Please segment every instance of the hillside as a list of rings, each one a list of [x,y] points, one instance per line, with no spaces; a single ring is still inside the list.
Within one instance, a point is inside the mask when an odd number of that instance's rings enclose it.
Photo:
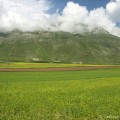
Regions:
[[[30,32],[22,33],[24,32],[14,31],[16,32],[6,33],[0,33],[0,61],[3,62],[23,61],[26,62],[50,62],[67,63],[71,63],[92,64],[120,64],[120,38],[109,34],[109,33],[103,31],[94,33],[77,34],[73,34],[64,32]]]

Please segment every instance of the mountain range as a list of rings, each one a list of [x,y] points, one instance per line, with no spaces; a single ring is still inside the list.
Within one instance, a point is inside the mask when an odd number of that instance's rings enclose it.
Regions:
[[[14,31],[6,33],[0,32],[0,62],[38,62],[59,63],[69,63],[90,64],[120,64],[120,38],[112,35],[107,32],[107,31],[100,29],[95,29],[94,31],[90,32],[81,33],[81,34],[77,33],[73,33],[61,32],[62,31],[56,32],[42,31],[30,32],[26,32]]]

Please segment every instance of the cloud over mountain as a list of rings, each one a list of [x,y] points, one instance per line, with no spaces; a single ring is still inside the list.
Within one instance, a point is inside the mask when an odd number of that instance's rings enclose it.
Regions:
[[[16,29],[18,29],[24,31],[33,31],[39,29],[37,30],[44,28],[48,24],[46,11],[48,10],[50,6],[48,2],[45,0],[39,0],[41,1],[33,0],[0,0],[0,30],[10,31]]]
[[[52,7],[52,3],[51,3],[47,0],[0,0],[0,31],[11,31],[13,30],[30,31],[44,30],[59,31],[76,32],[80,33],[86,31],[91,31],[98,27],[103,28],[112,34],[119,36],[120,36],[120,29],[116,24],[120,24],[120,18],[119,14],[120,8],[120,0],[118,0],[110,1],[106,6],[106,8],[100,8],[94,9],[90,11],[85,7],[87,6],[82,6],[76,3],[72,2],[68,2],[64,9],[63,9],[62,13],[58,13],[50,14],[49,11]]]
[[[120,9],[120,0],[114,0],[110,2],[106,5],[106,11],[110,18],[111,19],[115,22],[120,22],[120,13],[119,15]]]

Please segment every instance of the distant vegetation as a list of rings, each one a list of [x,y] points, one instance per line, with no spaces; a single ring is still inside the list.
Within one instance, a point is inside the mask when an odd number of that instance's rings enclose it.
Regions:
[[[14,62],[10,63],[0,63],[0,68],[51,68],[55,67],[53,68],[58,67],[58,68],[65,67],[69,67],[82,66],[81,64],[66,64],[52,63],[31,63],[17,62],[12,63]]]
[[[92,66],[93,67],[98,66],[99,67],[100,66],[117,67],[115,66],[120,67],[120,65],[97,65],[83,64],[70,64],[56,63],[30,63],[26,62],[28,63],[24,62],[9,62],[7,63],[0,63],[0,68],[57,68],[70,67],[70,68],[75,67],[82,67],[87,66],[85,67]]]
[[[9,33],[0,33],[0,62],[30,62],[51,63],[64,63],[85,64],[120,64],[120,38],[113,36],[106,32],[94,33],[74,34],[62,32],[28,32],[24,33],[17,31]]]

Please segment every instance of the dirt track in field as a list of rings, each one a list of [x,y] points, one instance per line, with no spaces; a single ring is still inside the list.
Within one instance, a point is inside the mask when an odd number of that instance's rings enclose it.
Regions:
[[[45,71],[73,71],[88,70],[92,70],[105,69],[116,68],[120,68],[120,66],[82,66],[78,67],[68,67],[54,68],[0,68],[0,72],[39,72],[42,71],[40,72]]]

